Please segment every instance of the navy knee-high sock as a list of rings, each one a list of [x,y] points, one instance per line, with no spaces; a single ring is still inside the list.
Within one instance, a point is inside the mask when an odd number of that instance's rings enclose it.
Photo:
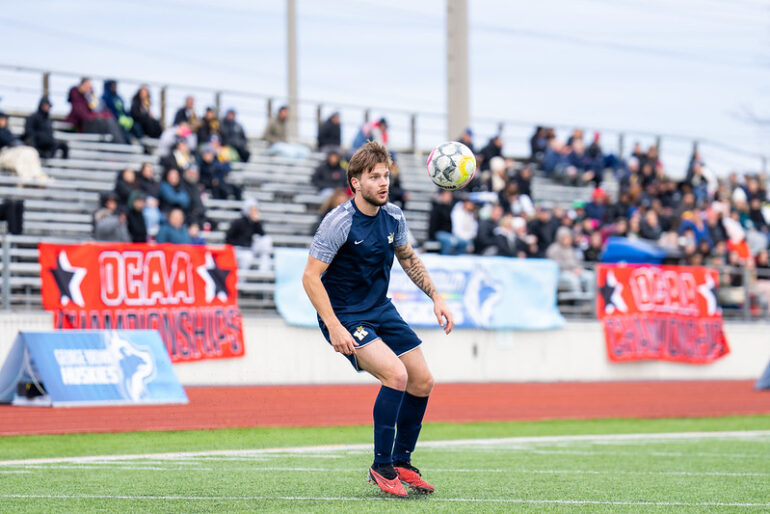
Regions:
[[[414,450],[421,429],[421,425],[428,401],[428,397],[420,397],[414,396],[406,392],[402,403],[397,422],[397,432],[393,454],[393,462],[410,462],[411,454]]]
[[[392,461],[392,455],[395,432],[395,428],[404,395],[404,391],[393,389],[383,385],[374,404],[373,412],[374,428],[374,449],[375,453],[374,460],[374,464],[390,464]]]

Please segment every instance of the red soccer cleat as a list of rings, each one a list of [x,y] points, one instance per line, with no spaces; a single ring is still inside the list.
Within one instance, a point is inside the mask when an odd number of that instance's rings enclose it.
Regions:
[[[398,474],[392,479],[388,479],[376,471],[371,467],[368,474],[368,482],[378,486],[382,491],[393,496],[405,498],[409,495],[399,479]]]
[[[435,488],[430,484],[422,479],[419,470],[408,463],[402,463],[394,464],[394,468],[400,480],[405,483],[415,492],[421,494],[430,494],[434,492]]]

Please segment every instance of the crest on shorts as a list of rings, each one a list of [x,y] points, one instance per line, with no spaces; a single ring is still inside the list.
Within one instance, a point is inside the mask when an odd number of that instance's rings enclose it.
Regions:
[[[355,331],[353,335],[360,341],[361,341],[368,335],[368,331],[365,330],[363,326],[358,326]]]
[[[394,241],[394,233],[390,233],[388,236],[388,244],[392,244]]]

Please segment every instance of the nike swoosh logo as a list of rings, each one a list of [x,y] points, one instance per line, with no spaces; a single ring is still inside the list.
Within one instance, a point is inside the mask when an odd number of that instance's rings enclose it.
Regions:
[[[357,245],[358,245],[364,242],[364,240],[359,240],[361,241],[354,241],[354,244]]]

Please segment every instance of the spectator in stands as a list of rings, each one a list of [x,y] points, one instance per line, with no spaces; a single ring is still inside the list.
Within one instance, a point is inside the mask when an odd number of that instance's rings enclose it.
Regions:
[[[597,163],[585,152],[585,147],[582,139],[575,138],[571,146],[572,150],[568,157],[569,167],[567,168],[565,178],[566,182],[572,185],[586,185],[592,183],[595,187],[599,187],[602,181],[601,170],[597,167]]]
[[[569,156],[571,152],[571,148],[554,138],[550,140],[545,152],[543,162],[543,168],[547,176],[559,181],[566,182],[565,177],[569,177],[570,174],[574,175],[576,172],[570,173],[568,169],[571,165],[569,161]]]
[[[148,239],[148,233],[147,226],[144,214],[144,210],[146,203],[146,196],[144,192],[140,190],[135,190],[131,192],[128,201],[128,211],[126,215],[127,227],[131,238],[131,242],[136,243],[146,243]]]
[[[506,171],[505,160],[501,157],[497,156],[492,158],[489,164],[489,168],[481,173],[481,184],[484,190],[499,193],[506,187],[508,181]]]
[[[456,203],[452,209],[451,215],[452,223],[452,234],[467,248],[476,237],[478,229],[478,224],[475,211],[475,205],[473,201],[469,200]]]
[[[190,127],[193,132],[197,132],[198,129],[201,123],[196,114],[194,108],[194,97],[188,95],[185,99],[185,105],[176,111],[173,123],[174,127],[184,122]]]
[[[495,232],[501,219],[503,218],[504,210],[502,206],[498,204],[494,204],[491,210],[488,218],[480,220],[478,224],[478,228],[476,237],[474,241],[474,252],[479,255],[497,255],[499,252]]]
[[[568,227],[560,227],[556,233],[556,241],[549,246],[546,252],[546,257],[555,261],[558,265],[560,270],[559,279],[559,288],[571,291],[589,291],[593,281],[594,274],[582,267],[583,258],[582,253],[578,252],[573,246],[573,238],[572,233]]]
[[[365,123],[361,126],[354,139],[351,149],[354,151],[365,144],[370,141],[374,141],[378,142],[387,148],[389,140],[388,125],[386,118],[380,118],[379,120]]]
[[[603,251],[603,241],[601,233],[599,231],[595,231],[590,234],[589,247],[583,252],[585,262],[600,262]]]
[[[477,154],[476,149],[473,144],[473,134],[472,129],[468,126],[463,132],[458,139],[458,141],[468,147],[473,154]]]
[[[40,101],[36,112],[27,117],[25,124],[25,130],[24,139],[27,145],[34,147],[42,158],[50,158],[55,157],[56,152],[60,150],[62,158],[68,158],[69,147],[66,142],[55,139],[52,121],[50,118],[50,110],[52,106],[50,100],[44,96]]]
[[[328,152],[326,156],[326,160],[317,166],[311,178],[311,182],[317,189],[320,195],[324,200],[337,188],[343,188],[347,187],[347,181],[346,172],[341,165],[341,155],[336,148]]]
[[[156,120],[151,110],[151,98],[149,88],[145,85],[141,85],[132,100],[130,113],[135,122],[140,126],[144,134],[151,138],[159,138],[163,130],[159,121]]]
[[[4,198],[0,204],[0,221],[6,221],[7,232],[14,235],[19,235],[23,233],[24,203],[23,199]]]
[[[94,214],[94,239],[98,241],[126,242],[130,242],[131,238],[128,231],[126,215],[123,210],[118,208],[118,203],[116,195],[112,192],[102,196],[101,207]]]
[[[231,168],[228,151],[220,145],[217,136],[212,136],[210,143],[202,148],[199,164],[200,179],[205,188],[209,190],[214,198],[219,199],[227,199],[232,197],[237,200],[241,200],[242,196],[242,189],[238,185],[230,183],[228,178]]]
[[[158,243],[187,244],[191,244],[191,239],[187,228],[184,222],[185,218],[183,210],[179,208],[174,208],[170,210],[167,218],[162,221],[156,239]]]
[[[254,199],[247,199],[244,203],[242,210],[242,217],[232,222],[226,233],[225,242],[234,247],[239,270],[246,270],[250,268],[255,256],[258,260],[258,271],[269,271],[271,266],[270,256],[273,250],[272,240],[270,236],[265,234],[262,224],[258,202]]]
[[[241,124],[236,121],[236,112],[233,108],[229,108],[221,122],[220,128],[222,144],[233,148],[237,153],[240,160],[246,163],[249,159],[250,155],[248,148],[248,141],[244,130]]]
[[[220,123],[216,117],[216,113],[213,107],[207,107],[200,125],[197,132],[197,138],[200,145],[203,145],[209,142],[212,136],[220,136]]]
[[[130,207],[129,198],[134,191],[141,190],[141,187],[136,178],[136,174],[133,169],[127,168],[117,173],[114,192],[117,197],[118,204],[122,206]]]
[[[432,207],[429,220],[429,239],[437,241],[441,244],[440,254],[447,255],[464,254],[468,245],[468,241],[462,241],[452,234],[452,219],[451,214],[454,202],[452,192],[445,190],[441,190],[438,195],[432,202]]]
[[[641,238],[656,242],[661,238],[663,231],[660,225],[657,212],[653,209],[649,209],[645,212],[644,216],[640,222],[640,229],[639,234]]]
[[[97,112],[96,108],[99,103],[94,100],[92,84],[89,78],[83,78],[78,86],[73,86],[68,93],[68,101],[71,105],[71,110],[65,121],[73,124],[78,131],[88,133],[108,134],[112,137],[111,142],[125,144],[127,140],[121,127],[109,112]]]
[[[324,217],[335,208],[351,198],[347,185],[344,187],[336,188],[323,203],[319,208],[319,217],[310,233],[315,233]]]
[[[160,163],[164,169],[164,171],[169,169],[174,168],[181,172],[196,165],[195,157],[188,144],[187,138],[179,138],[174,146],[173,150],[169,154],[162,158]]]
[[[713,247],[713,242],[710,237],[709,231],[704,222],[702,216],[702,211],[697,207],[692,211],[688,211],[682,214],[682,221],[680,224],[678,232],[681,235],[690,230],[693,232],[696,245],[703,241],[708,241],[709,247]]]
[[[519,239],[516,234],[516,230],[514,224],[514,220],[520,219],[507,212],[501,219],[494,231],[495,245],[496,253],[491,253],[487,250],[486,255],[495,255],[507,257],[518,257],[522,253],[521,251]]]
[[[536,206],[536,211],[535,218],[529,223],[528,232],[537,238],[538,249],[537,256],[544,257],[547,249],[553,242],[557,228],[559,228],[560,222],[551,215],[550,206],[545,202]]]
[[[287,125],[289,114],[288,106],[281,106],[278,111],[276,116],[270,119],[264,131],[262,138],[267,141],[271,145],[278,142],[288,143],[288,130]]]
[[[520,194],[517,183],[512,181],[506,186],[505,190],[501,191],[499,195],[499,202],[503,207],[505,212],[509,212],[517,216],[523,216],[530,219],[535,213],[535,208],[529,196]]]
[[[190,199],[189,205],[185,211],[187,225],[196,224],[200,226],[206,226],[211,227],[212,223],[206,216],[206,210],[202,199],[203,187],[199,180],[199,172],[197,167],[190,167],[183,172],[182,177],[181,184]]]
[[[546,150],[548,146],[547,131],[545,127],[537,126],[534,133],[530,139],[530,161],[540,167],[542,166]]]
[[[14,135],[8,127],[8,119],[4,112],[0,112],[0,168],[15,172],[19,177],[25,181],[33,181],[39,184],[45,184],[51,180],[42,170],[37,150],[32,147],[24,145],[21,140]]]
[[[160,208],[162,212],[166,213],[173,209],[177,209],[186,210],[190,204],[190,199],[188,193],[182,186],[179,172],[176,168],[171,168],[165,172],[164,177],[160,185]]]
[[[513,176],[512,181],[517,184],[520,195],[525,195],[531,199],[532,197],[532,188],[531,183],[533,175],[532,169],[530,166],[526,166],[521,169]]]
[[[141,190],[148,196],[159,198],[159,191],[160,185],[155,176],[153,163],[146,162],[141,165],[139,172],[139,176],[135,178]]]
[[[566,145],[573,148],[575,142],[584,143],[584,135],[583,130],[579,128],[575,128],[570,135],[567,140]]]
[[[532,258],[538,256],[538,241],[535,235],[527,233],[527,223],[525,219],[521,217],[514,217],[512,221],[512,226],[516,238],[514,251],[517,258]]]
[[[164,130],[159,139],[157,153],[159,156],[164,157],[172,152],[179,139],[186,139],[189,148],[194,149],[198,147],[198,138],[195,132],[193,132],[187,122],[180,122],[177,126],[168,128]]]
[[[114,116],[124,133],[126,141],[130,141],[130,134],[138,139],[142,137],[144,134],[141,128],[125,110],[125,104],[122,98],[117,91],[117,82],[114,80],[104,80],[104,89],[102,97],[102,102],[105,108]]]
[[[585,213],[587,217],[596,221],[601,224],[605,224],[609,218],[608,205],[609,201],[609,197],[606,192],[601,187],[597,187],[593,190],[591,200],[585,206]]]
[[[143,213],[148,234],[153,237],[157,232],[160,226],[161,214],[159,207],[160,189],[160,183],[156,180],[152,163],[146,162],[141,165],[139,176],[137,178],[137,182],[141,191],[145,193],[146,199]]]
[[[483,171],[488,170],[490,166],[492,157],[502,156],[503,139],[499,134],[490,139],[488,143],[479,153],[484,157],[479,170]]]
[[[200,226],[195,223],[191,223],[188,228],[188,233],[190,237],[190,244],[197,245],[205,245],[206,241],[200,234]]]
[[[406,204],[411,196],[411,193],[403,188],[401,181],[400,167],[394,156],[393,156],[390,171],[389,197],[389,201],[397,205],[404,210]]]
[[[328,152],[332,149],[338,149],[341,145],[341,127],[340,116],[338,112],[334,112],[319,127],[317,139],[318,149],[321,152]]]

